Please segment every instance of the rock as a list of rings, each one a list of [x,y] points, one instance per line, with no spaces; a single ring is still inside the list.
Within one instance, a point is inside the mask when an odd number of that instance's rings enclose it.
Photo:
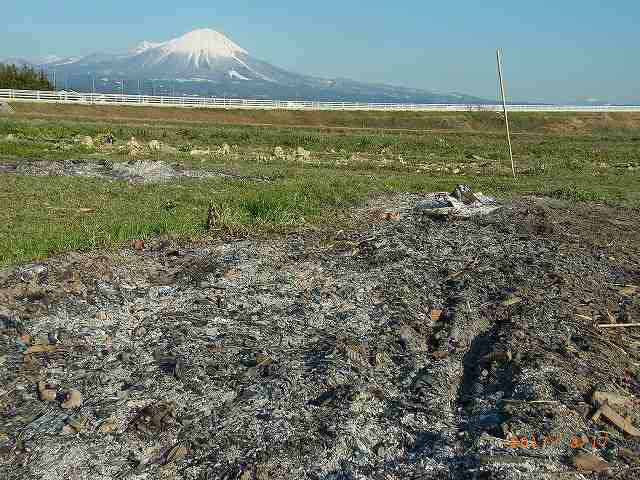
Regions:
[[[193,149],[188,153],[192,156],[204,156],[209,155],[211,154],[211,150],[207,149],[208,150],[194,149]]]
[[[70,409],[79,408],[82,404],[83,401],[81,392],[75,389],[70,389],[66,394],[66,400],[60,406],[65,409]]]
[[[281,160],[286,158],[286,154],[283,148],[279,146],[276,146],[273,153],[276,158]]]
[[[91,136],[83,136],[80,141],[81,145],[88,147],[92,147],[94,146],[94,142]]]
[[[385,212],[382,214],[382,218],[387,221],[392,221],[396,222],[400,220],[401,216],[400,212]]]
[[[135,250],[142,251],[145,249],[145,244],[144,240],[139,239],[132,241],[132,246]]]
[[[67,425],[71,426],[76,432],[80,432],[88,430],[89,422],[88,418],[80,415],[76,416],[72,416],[67,419]]]
[[[571,457],[570,462],[577,470],[585,472],[593,472],[600,473],[606,471],[609,467],[608,463],[602,460],[594,455],[580,452]]]
[[[62,429],[62,433],[65,435],[71,435],[76,433],[76,430],[70,425],[64,425]]]
[[[625,397],[609,392],[595,391],[592,396],[592,400],[595,407],[600,407],[603,405],[607,404],[610,406],[619,406],[623,407],[632,408],[635,406],[638,406],[638,401],[633,398],[629,397]]]
[[[143,326],[138,326],[134,331],[134,336],[138,337],[142,337],[147,333],[147,329]]]
[[[621,430],[634,437],[640,437],[640,429],[636,428],[630,421],[611,408],[608,404],[604,404],[595,413],[592,418],[594,422],[598,421],[603,416],[616,425]]]
[[[38,392],[40,400],[47,402],[55,402],[57,397],[57,390],[48,387],[43,381],[38,384]]]
[[[13,109],[8,103],[4,102],[0,102],[0,114],[12,114],[16,112]]]
[[[117,431],[117,424],[114,418],[109,418],[102,422],[98,428],[98,432],[107,434],[109,433],[113,433]]]
[[[296,155],[298,159],[302,160],[306,160],[310,158],[311,152],[307,150],[302,147],[298,147],[296,151]]]
[[[176,405],[172,403],[159,402],[148,406],[143,409],[133,421],[133,425],[140,431],[147,434],[155,434],[163,431],[175,416]]]

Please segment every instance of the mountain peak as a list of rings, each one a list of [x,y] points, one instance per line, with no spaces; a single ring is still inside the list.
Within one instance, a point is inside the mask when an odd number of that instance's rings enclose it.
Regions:
[[[142,62],[146,66],[156,66],[169,61],[175,63],[176,59],[184,67],[190,69],[208,69],[222,61],[240,61],[237,57],[248,54],[248,52],[217,31],[210,29],[199,29],[187,33],[179,37],[163,42],[157,43],[145,41],[140,44],[130,53],[135,56],[141,55],[146,59]]]
[[[196,60],[201,57],[208,58],[234,58],[238,53],[243,54],[247,54],[248,52],[217,31],[210,29],[199,29],[187,33],[180,37],[167,41],[159,46],[167,53],[175,53],[192,56]]]

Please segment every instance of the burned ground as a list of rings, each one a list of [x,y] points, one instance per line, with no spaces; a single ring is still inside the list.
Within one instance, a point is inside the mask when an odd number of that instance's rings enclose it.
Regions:
[[[43,161],[0,163],[0,174],[9,174],[42,177],[51,176],[74,177],[89,177],[113,180],[122,180],[134,183],[157,183],[168,182],[182,177],[199,178],[208,178],[215,177],[229,179],[248,179],[260,181],[264,179],[211,171],[183,169],[180,164],[170,165],[161,161],[154,161],[134,160],[116,163],[109,161],[96,162],[79,159],[78,160],[54,161]]]
[[[3,371],[0,381],[0,475],[4,478],[239,478],[243,479],[586,478],[590,467],[613,479],[638,477],[638,439],[604,418],[593,421],[595,392],[615,393],[629,400],[615,409],[639,426],[640,346],[636,328],[598,328],[598,324],[631,323],[640,317],[637,211],[528,198],[517,199],[492,214],[471,220],[435,221],[414,213],[419,196],[402,194],[355,212],[359,227],[329,235],[311,233],[275,238],[179,245],[168,239],[136,244],[134,248],[116,253],[75,254],[9,269],[0,276],[0,361]]]

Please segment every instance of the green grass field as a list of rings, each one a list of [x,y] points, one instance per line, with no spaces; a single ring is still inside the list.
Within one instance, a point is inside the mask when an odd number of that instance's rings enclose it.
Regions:
[[[215,123],[199,117],[174,119],[171,112],[164,112],[166,118],[140,119],[141,111],[133,107],[123,112],[136,118],[108,118],[88,106],[86,110],[53,108],[46,112],[20,104],[15,115],[0,118],[0,162],[77,159],[114,162],[133,160],[124,145],[133,136],[141,145],[155,139],[170,147],[160,152],[141,147],[135,158],[239,175],[270,177],[270,182],[216,178],[184,179],[164,184],[134,184],[92,178],[0,175],[0,264],[4,265],[63,252],[117,246],[132,240],[171,233],[184,240],[215,236],[242,236],[256,233],[342,227],[347,220],[345,210],[375,195],[452,189],[457,183],[467,183],[475,189],[502,197],[525,192],[557,197],[573,201],[591,201],[638,209],[640,205],[640,132],[635,115],[606,117],[534,114],[514,115],[514,151],[519,179],[512,180],[505,142],[497,114],[479,113],[442,114],[439,128],[437,114],[429,114],[429,123],[399,114],[377,115],[380,130],[366,128],[373,118],[364,114],[365,130],[355,128],[359,120],[350,112],[342,118],[333,113],[311,119],[326,126],[310,125],[311,120],[302,118],[299,127]],[[76,139],[88,135],[96,139],[110,133],[117,139],[115,145],[82,146]],[[205,231],[208,203],[214,203],[214,229]],[[227,112],[228,116],[253,122],[255,117],[246,112]],[[271,111],[272,123],[287,124],[291,115],[284,111],[280,119]],[[190,156],[191,149],[211,149],[215,152],[205,156]],[[225,144],[233,146],[229,154],[215,153],[216,147]],[[311,152],[307,159],[294,155],[299,146]],[[403,130],[389,130],[396,115]],[[286,155],[277,158],[274,148],[281,147]]]

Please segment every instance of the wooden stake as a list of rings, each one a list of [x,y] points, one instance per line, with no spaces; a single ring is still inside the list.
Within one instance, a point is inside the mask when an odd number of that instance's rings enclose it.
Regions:
[[[640,327],[640,323],[623,323],[617,324],[613,323],[615,324],[599,324],[598,327],[601,328],[619,328],[636,327]]]
[[[510,132],[508,118],[505,90],[503,79],[501,59],[501,55],[500,48],[496,50],[497,57],[498,69],[501,92],[503,104],[503,109],[505,121],[506,128],[506,132],[509,149],[512,173],[515,180],[516,177],[515,169],[512,150],[512,146],[510,138]]]

